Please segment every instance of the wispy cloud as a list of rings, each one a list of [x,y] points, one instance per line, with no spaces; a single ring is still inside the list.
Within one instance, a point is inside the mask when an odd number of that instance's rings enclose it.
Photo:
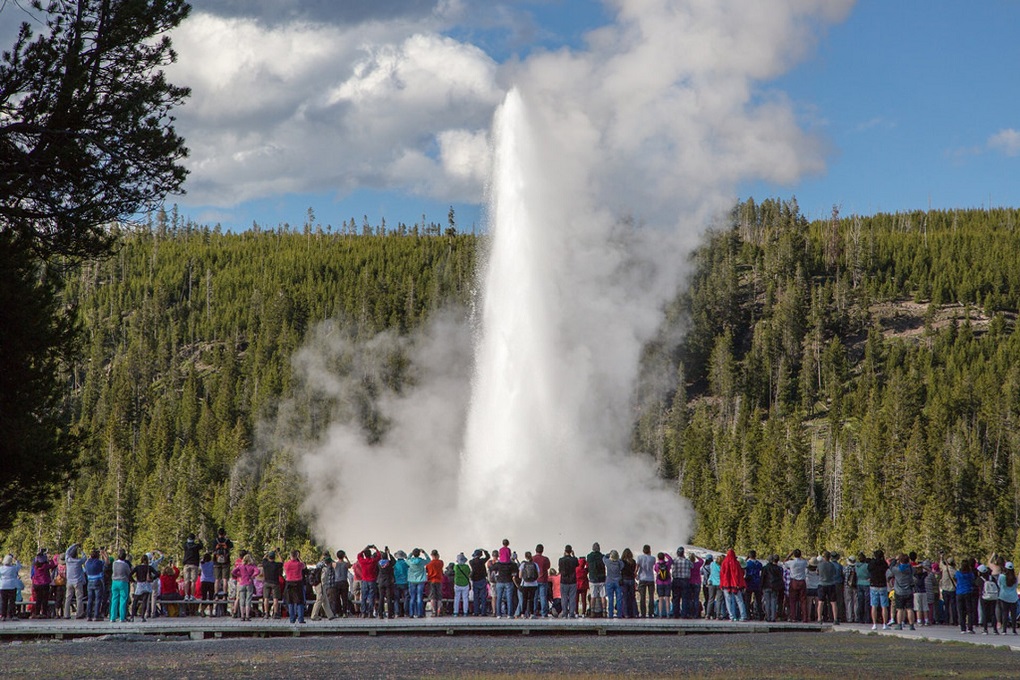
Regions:
[[[1020,131],[1012,128],[1006,128],[990,136],[987,142],[988,149],[999,151],[1006,155],[1011,157],[1020,155]]]
[[[856,133],[862,133],[876,129],[889,130],[896,127],[896,122],[883,116],[876,116],[859,123],[852,129]]]

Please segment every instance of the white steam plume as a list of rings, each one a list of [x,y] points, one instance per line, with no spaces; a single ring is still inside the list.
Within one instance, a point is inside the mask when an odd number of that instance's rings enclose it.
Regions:
[[[358,431],[338,426],[302,460],[311,485],[319,538],[355,550],[370,542],[405,547],[432,543],[458,550],[493,546],[506,535],[520,548],[541,540],[557,549],[564,542],[635,548],[646,542],[665,549],[686,540],[694,519],[685,503],[653,475],[652,461],[626,454],[633,415],[632,402],[641,349],[661,324],[663,303],[677,290],[687,253],[711,219],[732,205],[736,183],[752,177],[784,182],[824,168],[822,147],[799,128],[792,105],[779,94],[760,91],[758,83],[782,73],[800,58],[826,23],[842,19],[852,3],[826,0],[788,0],[784,2],[615,0],[616,22],[590,35],[587,50],[541,53],[504,70],[501,77],[516,84],[497,117],[495,170],[490,180],[492,249],[487,265],[470,414],[466,416],[468,376],[463,356],[418,360],[423,374],[417,387],[383,403],[393,428],[381,445],[366,446]]]
[[[328,545],[354,553],[370,543],[406,548],[459,545],[460,534],[456,514],[458,462],[469,394],[471,339],[463,314],[444,312],[434,314],[428,325],[411,339],[385,332],[365,342],[329,323],[320,327],[294,361],[302,395],[336,404],[333,421],[314,442],[292,443],[307,481],[308,495],[303,509],[313,518],[316,539]],[[373,443],[363,427],[366,408],[384,423],[382,439]],[[397,357],[407,362],[406,374],[398,380],[386,375]]]

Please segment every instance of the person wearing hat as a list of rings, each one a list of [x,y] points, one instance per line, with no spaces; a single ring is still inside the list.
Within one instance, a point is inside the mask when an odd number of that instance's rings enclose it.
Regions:
[[[843,595],[843,601],[845,617],[847,622],[860,622],[858,615],[858,590],[856,568],[856,557],[852,554],[847,555],[847,564],[842,567]]]
[[[386,618],[393,619],[396,615],[395,563],[394,557],[386,545],[383,550],[383,556],[379,563],[377,576],[376,587],[378,597],[377,612],[380,619]]]
[[[277,551],[270,550],[262,561],[263,583],[263,616],[267,619],[272,619],[278,617],[281,597],[281,587],[280,583],[283,572],[283,563],[277,559]]]
[[[473,606],[472,615],[477,617],[486,615],[487,613],[489,599],[487,594],[488,578],[487,564],[491,554],[486,550],[479,548],[473,552],[472,557],[469,561],[470,569],[470,581],[473,599]]]
[[[1018,599],[1017,578],[1013,562],[1005,562],[1002,573],[998,576],[999,592],[999,598],[997,612],[998,619],[1002,624],[1002,631],[1005,635],[1009,627],[1012,631],[1013,635],[1017,635],[1016,611]]]
[[[469,594],[471,590],[471,581],[472,571],[467,558],[462,551],[457,556],[453,569],[454,593],[453,615],[457,617],[470,615]]]
[[[588,610],[592,616],[603,616],[606,611],[606,575],[605,556],[601,551],[599,543],[594,542],[590,553],[585,557],[588,570],[589,596],[590,600]]]
[[[15,558],[13,554],[8,553],[4,556],[0,570],[0,621],[7,621],[16,619],[16,599],[18,586],[21,582],[19,575],[22,566]]]
[[[708,571],[706,583],[708,592],[706,596],[706,618],[722,619],[726,618],[724,594],[720,587],[721,581],[721,565],[722,559],[709,556]]]
[[[808,561],[808,566],[806,571],[805,586],[806,605],[804,621],[806,622],[812,620],[815,615],[816,610],[819,599],[819,590],[820,578],[818,570],[819,557],[815,556]]]
[[[311,619],[316,620],[321,612],[331,621],[337,617],[332,605],[336,597],[336,579],[332,555],[328,552],[323,552],[320,560],[313,568],[319,572],[319,583],[312,586],[315,594],[315,601],[311,614]]]
[[[980,594],[981,610],[983,622],[983,634],[987,635],[989,621],[991,621],[994,633],[999,634],[996,616],[996,611],[999,598],[999,590],[997,578],[990,573],[990,569],[987,565],[983,564],[978,567],[979,577],[977,581],[979,585],[977,590]]]
[[[408,616],[408,592],[409,594],[407,556],[405,551],[401,550],[397,550],[392,557],[393,565],[395,606],[397,617],[404,617]]]
[[[941,618],[940,622],[953,626],[958,625],[958,615],[956,601],[955,560],[951,557],[941,556],[939,562],[935,563],[934,567],[937,577],[938,587],[941,592],[941,603],[940,608]]]

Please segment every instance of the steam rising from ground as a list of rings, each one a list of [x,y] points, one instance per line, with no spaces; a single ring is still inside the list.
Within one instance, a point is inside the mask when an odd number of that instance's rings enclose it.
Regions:
[[[386,332],[366,341],[333,322],[321,326],[293,362],[299,379],[298,398],[332,405],[329,425],[310,442],[290,437],[287,445],[297,450],[309,492],[305,508],[316,521],[316,537],[328,545],[356,551],[370,543],[404,548],[459,545],[461,530],[456,515],[458,462],[469,395],[471,343],[470,327],[463,312],[437,312],[427,326],[411,339]],[[365,423],[372,423],[376,430],[366,430]]]
[[[356,425],[336,423],[299,459],[310,485],[317,537],[331,545],[358,549],[369,542],[407,548],[426,543],[462,550],[493,546],[506,535],[517,546],[603,543],[604,547],[674,546],[688,538],[694,519],[687,505],[654,474],[652,459],[627,454],[640,352],[662,322],[662,305],[677,289],[689,249],[710,220],[733,204],[735,183],[752,177],[784,182],[823,168],[821,146],[800,131],[791,105],[780,96],[755,90],[755,83],[780,74],[796,60],[824,22],[842,19],[850,3],[809,0],[778,2],[618,2],[616,23],[590,35],[588,51],[538,54],[506,74],[515,84],[497,117],[489,217],[492,250],[486,267],[473,381],[467,322],[443,317],[414,339],[388,339],[403,344],[415,372],[414,385],[376,395],[376,407],[392,426],[381,441],[369,444]],[[303,352],[295,367],[342,403],[351,384],[331,378],[319,355],[353,350],[328,345]]]

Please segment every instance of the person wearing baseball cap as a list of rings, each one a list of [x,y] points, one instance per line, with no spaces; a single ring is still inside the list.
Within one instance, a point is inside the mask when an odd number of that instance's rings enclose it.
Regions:
[[[1006,562],[1002,573],[998,576],[999,598],[997,605],[998,620],[1002,623],[1002,631],[1005,635],[1008,629],[1012,631],[1013,635],[1017,635],[1017,619],[1016,615],[1018,598],[1017,578],[1013,562]]]

